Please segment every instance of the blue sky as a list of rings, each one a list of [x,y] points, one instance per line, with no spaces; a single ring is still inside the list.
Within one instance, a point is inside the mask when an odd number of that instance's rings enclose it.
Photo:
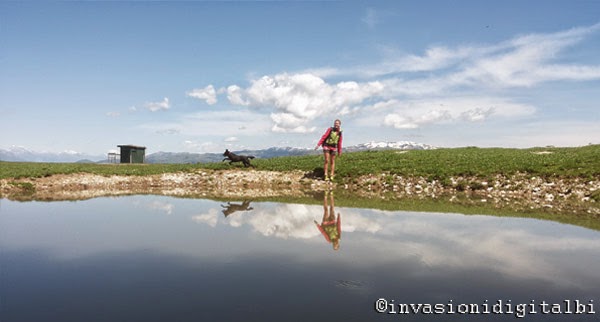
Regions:
[[[376,141],[412,141],[445,147],[468,146],[488,147],[577,146],[600,142],[600,1],[415,1],[289,2],[285,1],[167,2],[0,2],[0,148],[19,146],[38,151],[103,154],[121,144],[145,145],[149,152],[221,152],[226,148],[235,150],[287,146],[311,148],[334,119],[341,118],[347,145]]]

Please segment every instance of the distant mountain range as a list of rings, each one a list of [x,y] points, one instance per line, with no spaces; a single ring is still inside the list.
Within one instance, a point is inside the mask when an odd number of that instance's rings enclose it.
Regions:
[[[104,155],[93,155],[81,153],[73,151],[66,151],[58,153],[50,152],[38,152],[29,150],[23,147],[14,146],[7,149],[0,149],[0,161],[41,162],[94,162],[108,158]]]
[[[74,162],[107,163],[107,155],[92,155],[69,151],[59,153],[43,152],[35,152],[22,147],[12,147],[8,149],[0,149],[0,161],[29,162]],[[197,163],[220,162],[224,159],[222,153],[199,153],[177,152],[158,152],[146,155],[146,163]],[[344,147],[344,152],[351,152],[375,150],[386,150],[390,149],[401,150],[420,150],[435,149],[436,147],[430,145],[405,141],[397,142],[370,142],[347,147]],[[285,156],[316,155],[322,152],[311,149],[288,147],[271,147],[271,148],[259,150],[248,150],[232,151],[237,154],[252,155],[258,158],[269,158]]]

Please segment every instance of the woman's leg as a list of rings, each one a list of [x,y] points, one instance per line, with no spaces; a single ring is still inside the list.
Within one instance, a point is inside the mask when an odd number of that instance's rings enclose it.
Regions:
[[[323,207],[324,211],[323,216],[322,223],[328,220],[329,214],[328,210],[328,206],[327,193],[324,193],[324,198]]]
[[[325,157],[324,166],[324,179],[327,179],[328,177],[328,168],[330,161],[330,154],[326,149],[324,152],[324,159]]]
[[[333,178],[335,174],[335,161],[336,155],[332,153],[330,157],[330,161],[331,177]]]

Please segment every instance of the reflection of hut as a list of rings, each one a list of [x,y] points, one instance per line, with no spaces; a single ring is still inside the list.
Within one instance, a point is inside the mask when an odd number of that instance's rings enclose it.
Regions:
[[[146,147],[130,145],[117,145],[120,149],[120,163],[144,163],[145,159],[145,151]]]

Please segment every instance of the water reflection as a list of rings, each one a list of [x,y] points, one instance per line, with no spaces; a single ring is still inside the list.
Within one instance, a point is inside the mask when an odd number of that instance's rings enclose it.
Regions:
[[[97,311],[99,302],[106,313],[95,320],[172,320],[183,321],[214,320],[321,320],[370,321],[387,317],[374,311],[373,302],[382,297],[401,303],[483,303],[510,300],[514,303],[573,300],[600,302],[600,232],[552,222],[529,219],[372,210],[336,206],[333,194],[320,195],[316,204],[289,204],[246,200],[225,202],[150,196],[94,199],[80,202],[22,203],[1,200],[0,215],[0,296],[5,302],[0,320],[13,321],[42,320],[94,320],[90,315]],[[480,316],[414,316],[391,316],[390,319],[439,321],[463,319],[482,320]],[[591,316],[527,316],[531,321],[587,321]],[[340,236],[344,236],[343,246],[333,253],[328,242]],[[489,316],[496,320],[513,320],[513,316]],[[335,227],[331,237],[320,225]]]
[[[323,217],[320,224],[315,220],[314,222],[321,233],[324,237],[326,241],[332,244],[334,250],[339,250],[340,245],[341,233],[341,214],[338,212],[336,217],[335,209],[333,191],[325,191],[323,199]]]
[[[220,206],[226,209],[221,210],[225,217],[226,217],[237,211],[249,211],[253,209],[250,205],[250,200],[245,200],[240,204],[235,204],[227,201],[227,205],[222,205]]]

